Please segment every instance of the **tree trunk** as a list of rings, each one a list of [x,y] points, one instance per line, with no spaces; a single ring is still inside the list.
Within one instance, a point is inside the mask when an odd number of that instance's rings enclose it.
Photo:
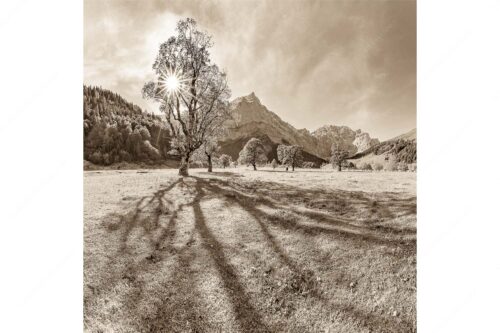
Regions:
[[[252,164],[254,171],[257,170],[256,167],[256,165],[254,164]]]
[[[179,172],[178,174],[183,177],[185,177],[189,176],[188,172],[189,162],[189,154],[184,154],[181,158],[181,163],[179,168]]]
[[[208,155],[207,153],[208,165],[208,172],[212,172],[212,160],[211,155]]]
[[[292,164],[292,171],[294,171],[294,164]]]
[[[341,163],[339,163],[338,166],[338,171],[341,171]]]

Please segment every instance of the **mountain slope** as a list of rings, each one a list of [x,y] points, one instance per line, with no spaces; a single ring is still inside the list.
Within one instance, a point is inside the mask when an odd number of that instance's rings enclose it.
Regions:
[[[169,150],[169,142],[168,131],[164,122],[159,116],[143,112],[139,107],[128,102],[116,93],[98,87],[84,86],[83,91],[84,159],[100,165],[107,165],[120,162],[147,162],[164,160]]]
[[[306,129],[297,129],[283,120],[264,106],[255,94],[251,93],[250,95],[237,98],[231,102],[230,108],[233,120],[227,121],[228,133],[220,142],[224,152],[236,159],[240,150],[249,139],[253,137],[264,138],[267,142],[267,146],[269,150],[268,158],[276,158],[276,148],[278,144],[290,144],[303,146],[305,160],[323,164],[329,159],[331,146],[333,142],[341,141],[351,148],[351,153],[355,153],[378,143],[378,139],[371,139],[369,135],[359,130],[355,131],[345,126],[325,126],[311,133]]]
[[[345,147],[348,147],[350,153],[353,154],[363,151],[379,143],[379,140],[370,138],[369,134],[363,132],[359,129],[355,131],[346,126],[325,125],[314,131],[312,134],[317,140],[318,148],[323,156],[329,156],[331,147],[333,143],[338,143]]]
[[[392,140],[400,140],[398,139],[407,140],[416,140],[417,132],[416,128],[408,132],[400,135],[391,139]],[[390,141],[389,139],[388,141]]]
[[[417,163],[417,157],[416,128],[412,130],[387,141],[382,142],[352,156],[351,161],[358,163],[379,163],[383,164],[392,159],[396,162],[402,162],[408,164]]]

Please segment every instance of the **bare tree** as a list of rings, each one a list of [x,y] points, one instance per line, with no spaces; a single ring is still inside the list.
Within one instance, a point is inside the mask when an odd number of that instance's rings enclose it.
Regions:
[[[265,148],[261,141],[256,138],[251,138],[246,144],[239,154],[239,164],[251,164],[256,171],[256,164],[261,163],[267,163],[267,158]]]
[[[171,37],[160,46],[159,52],[153,65],[156,80],[146,83],[142,89],[143,97],[151,99],[160,103],[160,110],[165,113],[167,122],[172,136],[172,145],[177,149],[181,156],[181,163],[179,169],[179,175],[188,176],[189,161],[192,153],[210,138],[214,136],[229,116],[228,101],[230,94],[226,74],[211,62],[209,50],[213,45],[211,36],[199,30],[194,19],[188,18],[177,23],[177,35]]]
[[[278,160],[284,165],[291,166],[293,172],[295,167],[302,166],[303,161],[302,150],[301,146],[295,145],[278,145],[277,150]]]
[[[349,150],[344,145],[337,143],[333,143],[331,149],[331,153],[332,153],[330,161],[331,161],[332,165],[333,166],[337,166],[339,172],[342,168],[342,164],[349,156]]]

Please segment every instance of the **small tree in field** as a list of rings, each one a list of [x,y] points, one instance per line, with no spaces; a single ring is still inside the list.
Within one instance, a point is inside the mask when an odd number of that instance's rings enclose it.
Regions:
[[[232,159],[229,155],[225,154],[222,154],[220,157],[220,162],[224,168],[228,167],[231,163]]]
[[[208,172],[212,172],[213,168],[213,160],[219,152],[220,148],[215,138],[208,138],[192,155],[192,160],[200,162],[206,161],[208,166]]]
[[[388,158],[388,162],[385,167],[385,170],[390,171],[396,171],[397,169],[397,163],[396,156],[394,155],[390,155]]]
[[[408,166],[407,164],[403,162],[399,162],[397,165],[397,170],[400,171],[408,171]]]
[[[218,66],[211,62],[209,50],[213,45],[211,36],[199,30],[194,19],[188,18],[177,23],[177,35],[171,37],[161,45],[153,67],[156,79],[145,84],[142,90],[143,97],[160,103],[160,110],[165,113],[172,140],[171,145],[181,154],[181,161],[179,169],[179,175],[188,176],[189,162],[193,152],[218,132],[229,116],[228,103],[230,92],[227,82],[226,74],[219,70]]]
[[[338,171],[342,171],[342,164],[349,156],[349,152],[347,148],[342,145],[338,143],[333,143],[331,147],[331,153],[332,153],[330,161],[331,162],[333,167],[337,166]]]
[[[371,171],[373,170],[371,164],[365,162],[361,164],[360,169],[366,171]]]
[[[276,168],[278,164],[276,160],[274,158],[271,163],[272,168],[275,169]]]
[[[302,148],[297,145],[289,145],[291,146],[283,145],[278,145],[277,150],[278,160],[284,165],[291,166],[293,172],[295,167],[301,167],[303,162],[302,152]]]
[[[240,164],[248,164],[252,165],[254,170],[256,170],[256,164],[263,163],[267,163],[267,158],[265,148],[261,141],[256,138],[251,138],[246,144],[240,152],[238,160]]]

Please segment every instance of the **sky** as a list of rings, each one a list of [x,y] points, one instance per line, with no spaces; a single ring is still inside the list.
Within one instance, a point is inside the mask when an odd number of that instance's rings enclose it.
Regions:
[[[416,127],[416,1],[352,0],[348,1],[326,0],[259,0],[182,1],[84,0],[84,84],[100,86],[118,93],[128,100],[150,112],[157,112],[157,105],[142,99],[141,89],[145,82],[153,78],[152,66],[161,43],[174,34],[177,21],[190,16],[197,21],[200,28],[213,36],[214,45],[211,51],[212,60],[227,72],[233,99],[254,92],[267,108],[298,129],[305,128],[312,131],[324,125],[344,125],[367,132],[373,137],[385,140],[406,132]]]

